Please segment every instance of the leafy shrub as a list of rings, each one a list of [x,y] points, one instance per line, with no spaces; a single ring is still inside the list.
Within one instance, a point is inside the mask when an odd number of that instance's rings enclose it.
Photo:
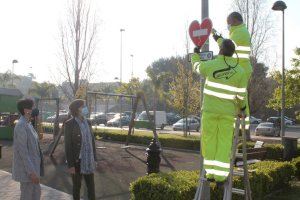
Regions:
[[[167,199],[174,200],[188,200],[193,199],[198,185],[199,175],[198,171],[176,171],[176,172],[152,174],[148,176],[141,177],[130,185],[131,199],[134,200],[163,200]],[[251,165],[250,169],[256,170],[250,174],[249,178],[251,186],[252,194],[253,199],[263,199],[268,194],[280,188],[288,186],[291,179],[295,172],[294,166],[288,162],[267,161],[264,161]],[[220,199],[224,193],[217,189],[215,183],[210,183],[211,191],[211,199]],[[243,181],[242,177],[234,177],[234,187],[243,188]],[[241,197],[233,194],[233,199],[241,199]]]

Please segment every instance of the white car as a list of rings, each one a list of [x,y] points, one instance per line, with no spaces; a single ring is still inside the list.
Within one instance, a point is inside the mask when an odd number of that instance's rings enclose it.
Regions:
[[[285,125],[288,126],[286,125],[290,126],[295,125],[295,122],[289,118],[285,116],[284,118],[285,120]]]
[[[274,123],[268,122],[263,122],[265,123],[260,123],[255,130],[255,134],[256,136],[261,135],[270,136],[277,137],[275,136],[279,137],[280,135],[280,129],[277,127],[275,127]]]
[[[260,119],[256,118],[252,116],[250,116],[250,124],[259,124],[263,121]]]
[[[197,131],[198,133],[200,129],[200,124],[198,120],[195,118],[187,118],[187,123],[186,122],[186,118],[183,118],[181,119],[172,126],[174,131],[182,130],[186,130],[186,129],[190,131],[193,130]],[[187,128],[186,127],[187,124]]]
[[[166,113],[165,111],[156,111],[155,124],[156,122],[156,128],[160,128],[162,131],[167,124],[167,120]],[[135,123],[135,127],[138,128],[148,128],[149,125],[146,126],[148,127],[144,127],[145,123],[144,125],[143,122],[146,122],[146,125],[149,122],[148,117],[146,111],[143,111],[138,117]],[[149,111],[149,113],[153,120],[154,111]]]

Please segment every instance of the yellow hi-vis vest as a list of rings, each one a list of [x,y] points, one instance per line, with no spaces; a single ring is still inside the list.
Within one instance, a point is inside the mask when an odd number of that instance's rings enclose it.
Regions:
[[[203,94],[204,92],[202,111],[211,113],[229,115],[235,117],[241,109],[246,107],[246,98],[247,90],[246,92],[247,83],[246,74],[242,67],[239,65],[236,66],[236,59],[229,57],[225,57],[227,64],[225,62],[223,55],[218,55],[216,59],[208,61],[201,61],[198,54],[193,54],[191,60],[193,65],[193,69],[199,71],[206,79]],[[227,63],[233,67],[229,69]]]
[[[229,34],[229,39],[231,39],[235,44],[237,55],[239,59],[239,63],[244,69],[247,75],[247,79],[249,80],[251,76],[253,70],[250,61],[250,56],[251,48],[250,35],[248,30],[245,24],[240,24],[242,25],[235,26],[231,26]],[[219,38],[217,42],[220,47],[224,38]],[[232,56],[236,58],[236,54]]]

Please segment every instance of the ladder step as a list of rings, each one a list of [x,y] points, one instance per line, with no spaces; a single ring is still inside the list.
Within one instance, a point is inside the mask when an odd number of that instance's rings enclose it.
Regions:
[[[236,153],[236,158],[243,158],[243,153]]]
[[[245,190],[234,188],[232,188],[232,193],[233,193],[241,195],[245,195]]]
[[[234,171],[233,174],[235,176],[244,176],[244,171]]]

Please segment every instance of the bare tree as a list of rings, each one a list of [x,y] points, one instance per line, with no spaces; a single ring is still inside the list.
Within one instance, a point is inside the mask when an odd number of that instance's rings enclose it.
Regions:
[[[274,29],[273,21],[270,14],[271,13],[271,9],[267,7],[267,3],[266,0],[233,0],[233,9],[241,13],[250,33],[251,37],[252,51],[252,55],[255,59],[254,60],[256,61],[263,56],[268,48],[267,45]]]
[[[91,13],[91,3],[87,0],[69,0],[69,6],[67,10],[67,17],[65,22],[60,25],[60,50],[62,63],[63,67],[58,68],[60,74],[64,80],[68,83],[68,87],[70,88],[71,94],[62,88],[62,90],[70,101],[73,98],[76,92],[80,85],[87,84],[91,77],[93,69],[92,67],[93,63],[93,56],[95,52],[97,41],[97,30],[96,15]]]

